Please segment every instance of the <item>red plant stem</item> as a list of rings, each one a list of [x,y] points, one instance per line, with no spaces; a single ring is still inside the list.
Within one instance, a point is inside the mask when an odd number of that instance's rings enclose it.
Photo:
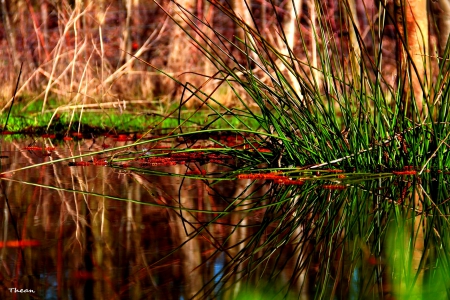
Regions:
[[[323,189],[336,190],[343,190],[347,188],[347,186],[343,185],[323,185],[322,187]]]
[[[30,2],[30,0],[26,0],[27,5],[30,12],[30,16],[33,23],[33,26],[37,35],[42,46],[39,48],[43,48],[46,56],[46,60],[48,60],[50,59],[50,55],[47,49],[44,38],[40,30],[40,26],[38,24],[33,7]]]
[[[416,175],[417,173],[418,172],[414,170],[412,171],[393,171],[392,173],[395,175]]]

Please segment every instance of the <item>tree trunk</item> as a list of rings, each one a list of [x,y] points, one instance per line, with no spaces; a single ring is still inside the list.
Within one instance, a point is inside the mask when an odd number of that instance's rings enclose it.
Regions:
[[[186,38],[185,34],[182,29],[188,30],[188,24],[184,21],[183,16],[185,15],[185,11],[192,13],[194,12],[195,4],[195,0],[181,0],[171,4],[172,15],[176,24],[173,29],[171,43],[171,50],[169,55],[168,64],[172,69],[183,70],[188,70],[188,66],[186,64],[188,56],[189,58],[188,47],[189,43]]]
[[[132,53],[131,27],[131,20],[133,11],[136,9],[132,0],[125,0],[124,2],[126,14],[125,24],[123,28],[122,34],[121,49],[126,50],[124,51],[126,52],[122,51],[120,62],[122,64],[131,59],[131,57],[128,53]]]
[[[251,34],[247,33],[246,27],[251,28],[256,28],[256,27],[253,21],[250,9],[251,7],[251,0],[234,0],[231,2],[232,8],[235,14],[245,25],[240,26],[236,24],[235,33],[240,41],[236,43],[245,53],[248,53],[248,57],[254,60],[255,62],[258,61],[257,54],[250,49],[256,47],[254,40]],[[247,69],[253,69],[253,64],[249,65],[251,66],[247,66]],[[244,61],[248,61],[246,57],[244,57]]]
[[[248,8],[249,7],[251,7],[251,1],[249,0],[233,0],[232,3],[232,7],[237,17],[238,17],[246,24],[251,27],[255,27],[254,24],[251,14]],[[244,41],[246,37],[245,32],[244,30],[237,30],[236,34],[238,38]]]
[[[358,39],[357,35],[361,32],[360,29],[355,0],[347,0],[346,8],[344,8],[344,12],[347,17],[347,25],[349,33],[349,53],[351,68],[351,73],[353,77],[353,81],[354,87],[357,91],[359,88],[359,77],[361,76],[360,72],[361,54],[361,48]]]
[[[187,73],[180,76],[177,75],[183,71],[198,71],[193,69],[194,65],[192,60],[194,56],[192,52],[197,50],[192,48],[186,34],[185,34],[183,30],[190,31],[189,25],[182,17],[186,18],[185,14],[194,13],[196,5],[196,0],[181,0],[176,2],[171,2],[171,10],[173,19],[176,24],[173,28],[171,35],[170,51],[167,64],[169,69],[170,70],[175,73],[175,77],[182,82],[194,84],[194,80],[193,75]],[[184,95],[183,102],[191,97],[194,98],[186,89]],[[186,107],[191,107],[194,103],[192,100],[186,103]],[[182,96],[181,93],[177,92],[176,97]],[[192,86],[190,88],[192,91]]]
[[[395,8],[397,27],[399,31],[399,35],[397,47],[398,63],[398,75],[403,77],[401,81],[404,85],[402,88],[402,95],[404,106],[404,113],[411,116],[413,112],[413,104],[408,100],[414,97],[417,109],[420,114],[427,112],[427,106],[423,103],[428,91],[426,86],[427,82],[427,69],[429,65],[428,16],[427,0],[395,0]]]
[[[437,0],[439,7],[439,12],[437,18],[438,33],[439,35],[438,39],[439,47],[439,56],[444,59],[445,50],[446,46],[450,33],[450,0]]]
[[[296,39],[295,38],[297,32],[298,26],[298,18],[300,18],[302,13],[302,0],[288,0],[286,3],[285,10],[287,11],[287,15],[284,17],[282,26],[285,34],[286,41],[280,41],[281,47],[280,52],[284,55],[286,60],[290,62],[290,57],[291,55],[295,56],[294,51]],[[294,72],[288,71],[288,74],[291,81],[292,87],[294,91],[300,99],[303,99],[301,92],[299,80]],[[284,70],[287,68],[282,66]]]
[[[288,14],[285,17],[283,23],[283,28],[286,36],[287,46],[293,51],[295,44],[295,34],[298,27],[297,18],[301,16],[302,10],[302,0],[287,0],[285,8]]]
[[[1,9],[3,18],[3,22],[6,36],[9,47],[9,49],[11,52],[12,59],[15,69],[19,69],[20,68],[20,64],[16,46],[16,36],[14,27],[12,26],[11,21],[9,16],[9,12],[6,5],[6,0],[1,0]]]

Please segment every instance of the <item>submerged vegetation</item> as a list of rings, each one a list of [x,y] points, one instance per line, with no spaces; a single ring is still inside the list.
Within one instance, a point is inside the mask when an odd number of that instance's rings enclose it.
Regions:
[[[439,57],[430,57],[422,30],[423,20],[404,2],[392,12],[385,2],[364,6],[358,1],[284,1],[282,10],[279,1],[268,1],[257,8],[234,1],[206,1],[209,14],[200,13],[192,1],[153,2],[167,18],[161,26],[177,25],[171,30],[181,43],[170,49],[166,67],[141,56],[161,35],[162,27],[155,31],[138,51],[128,39],[121,53],[123,65],[114,72],[107,62],[102,39],[81,68],[76,50],[69,62],[72,76],[77,72],[83,74],[77,85],[66,68],[55,77],[58,68],[53,67],[43,98],[13,104],[7,129],[12,131],[40,127],[45,134],[57,130],[62,135],[79,130],[83,124],[109,132],[134,134],[115,138],[113,146],[93,138],[88,152],[57,158],[47,143],[26,146],[21,151],[45,153],[51,160],[3,170],[2,181],[83,196],[91,196],[165,211],[169,218],[178,220],[179,246],[141,264],[154,284],[152,272],[175,253],[191,258],[184,248],[186,244],[196,245],[198,239],[206,240],[211,252],[195,266],[189,265],[189,273],[212,261],[224,260],[220,269],[202,277],[202,284],[186,288],[183,298],[238,299],[257,294],[268,299],[325,298],[427,298],[431,295],[444,299],[448,297],[449,268],[448,175],[450,165],[449,146],[449,45],[440,38]],[[139,199],[79,188],[21,181],[12,176],[40,167],[56,166],[61,163],[70,168],[109,168],[138,184],[143,191]],[[179,87],[170,96],[153,101],[123,100],[106,92],[96,94],[88,101],[90,89],[107,91],[133,64],[164,76]],[[70,83],[70,91],[79,90],[69,103],[49,99],[49,93],[65,80]],[[65,33],[90,11],[77,5],[61,28]],[[202,187],[211,197],[212,201],[188,201],[182,193],[194,189],[203,196]],[[95,55],[100,63],[102,82],[88,79]],[[202,71],[188,68],[194,57],[186,48],[202,55]],[[57,51],[53,59],[42,65],[42,70],[68,57]],[[235,26],[235,33],[231,36],[212,20]],[[161,191],[153,181],[167,175],[168,188]],[[398,47],[398,61],[385,58],[387,49]],[[82,54],[87,44],[76,35],[77,50]],[[173,73],[173,64],[182,64],[184,73]],[[411,48],[411,40],[420,41],[418,48]],[[364,14],[354,11],[356,2]],[[101,21],[97,33],[102,36]],[[151,288],[140,295],[150,295]]]

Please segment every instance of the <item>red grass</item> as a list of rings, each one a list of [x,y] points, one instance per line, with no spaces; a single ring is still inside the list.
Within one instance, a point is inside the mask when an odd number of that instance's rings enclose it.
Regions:
[[[206,175],[206,170],[202,169],[197,169],[195,170],[188,170],[186,173],[186,175],[204,175],[202,176]]]
[[[108,164],[108,162],[104,159],[98,159],[94,158],[93,161],[93,165],[98,166],[107,166]]]
[[[85,280],[94,279],[94,274],[92,272],[84,271],[76,271],[74,272],[73,273],[73,277],[77,279]]]
[[[368,259],[367,258],[367,262],[371,265],[377,265],[378,263],[378,262],[375,256],[374,255],[370,255]]]
[[[78,132],[73,132],[72,135],[74,137],[78,137],[76,138],[82,139],[83,138],[83,134]]]
[[[135,140],[133,138],[128,136],[129,135],[122,135],[122,134],[114,138],[117,141],[131,141]]]
[[[343,173],[344,171],[340,169],[324,169],[326,170],[322,170],[322,171],[330,173]]]
[[[278,180],[290,180],[285,176],[279,174],[281,173],[256,173],[254,174],[241,174],[237,175],[237,178],[240,179],[259,179]]]
[[[256,178],[255,175],[256,174],[241,174],[237,175],[237,178],[240,179],[252,179]]]
[[[22,149],[24,150],[37,151],[41,151],[43,150],[42,147],[36,146],[27,146]]]
[[[417,173],[417,171],[413,170],[411,171],[395,171],[391,172],[395,175],[399,175],[397,176],[404,175],[416,175]]]
[[[232,159],[232,156],[228,155],[221,154],[217,154],[212,153],[207,155],[207,157],[210,159]]]
[[[322,187],[323,189],[336,190],[343,190],[347,188],[347,186],[343,185],[323,185]]]
[[[170,156],[172,158],[184,158],[189,157],[189,153],[171,153]]]
[[[215,159],[210,159],[210,161],[208,162],[213,163],[220,164],[224,164],[224,161],[223,160]]]
[[[149,161],[144,160],[142,161],[141,161],[138,163],[142,166],[168,166],[175,165],[178,163],[175,161],[159,161],[147,160]]]
[[[76,162],[69,162],[69,166],[90,166],[91,164],[91,162],[85,161],[78,161]]]
[[[289,179],[285,180],[280,179],[276,180],[276,183],[284,185],[302,185],[306,182],[303,180],[293,180]]]
[[[4,247],[14,248],[18,248],[31,247],[40,246],[40,241],[36,240],[9,240],[11,241],[1,242],[0,243],[0,248],[6,248]]]

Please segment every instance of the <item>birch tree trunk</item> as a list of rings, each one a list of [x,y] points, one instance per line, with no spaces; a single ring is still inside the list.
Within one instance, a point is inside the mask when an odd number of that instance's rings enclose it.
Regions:
[[[403,77],[404,86],[402,95],[404,106],[404,113],[411,115],[413,111],[410,99],[414,96],[415,101],[419,114],[425,113],[426,115],[427,110],[423,103],[427,93],[427,69],[429,65],[428,7],[426,0],[395,0],[395,10],[397,26],[399,33],[397,48],[398,61],[398,75]]]
[[[297,18],[301,16],[302,10],[302,0],[290,0],[286,2],[286,6],[285,8],[288,14],[285,18],[283,22],[283,27],[286,37],[287,45],[292,51],[295,46],[295,35],[297,31]]]
[[[282,24],[284,33],[285,33],[286,41],[281,41],[281,47],[280,52],[285,55],[287,60],[290,61],[289,56],[295,56],[294,50],[296,43],[295,37],[297,32],[298,26],[298,18],[300,18],[302,13],[302,8],[303,0],[288,0],[286,3],[285,10],[287,11],[287,15],[285,16]],[[290,71],[288,71],[288,75],[289,75],[294,92],[298,95],[299,99],[303,99],[300,87],[299,80],[296,75]]]
[[[445,59],[444,57],[446,45],[450,34],[450,0],[437,0],[437,1],[439,5],[439,12],[437,18],[437,20],[439,32],[438,31],[439,36],[438,40],[439,46],[439,55],[440,57]]]

